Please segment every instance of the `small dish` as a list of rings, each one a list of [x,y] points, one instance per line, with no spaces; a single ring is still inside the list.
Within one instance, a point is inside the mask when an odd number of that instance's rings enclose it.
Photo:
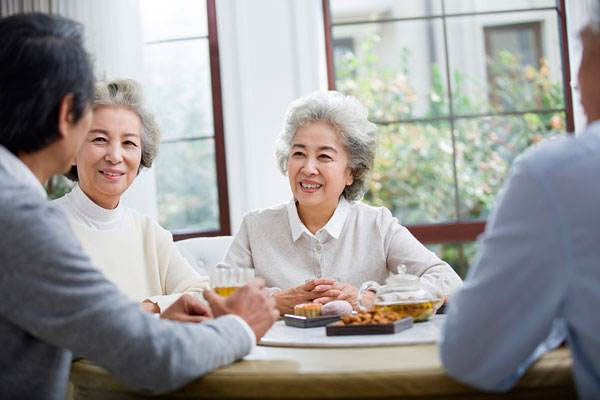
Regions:
[[[327,316],[313,317],[309,317],[301,316],[290,314],[285,314],[283,318],[285,325],[300,328],[308,328],[324,326],[330,323],[340,320],[341,316],[339,315]]]
[[[326,335],[329,336],[352,335],[393,334],[394,334],[413,327],[413,318],[409,317],[405,317],[392,323],[382,324],[345,325],[341,320],[327,325],[326,328]]]

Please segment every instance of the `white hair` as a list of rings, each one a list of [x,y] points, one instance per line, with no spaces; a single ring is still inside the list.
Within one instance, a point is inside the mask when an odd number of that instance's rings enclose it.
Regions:
[[[279,168],[283,174],[287,174],[287,165],[290,147],[298,128],[310,123],[321,121],[329,124],[339,133],[349,157],[349,166],[352,172],[353,183],[345,188],[343,194],[346,199],[351,200],[360,199],[366,190],[368,173],[372,169],[375,156],[376,140],[376,126],[367,120],[368,110],[355,98],[336,91],[317,91],[296,100],[291,103],[286,113],[284,127],[277,142],[276,157]]]

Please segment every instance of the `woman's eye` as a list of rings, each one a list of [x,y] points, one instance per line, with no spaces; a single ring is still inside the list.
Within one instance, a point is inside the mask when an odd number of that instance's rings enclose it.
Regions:
[[[123,143],[127,146],[132,146],[137,147],[137,143],[136,143],[132,141],[126,141]]]
[[[304,156],[304,153],[300,152],[295,152],[291,155],[294,157],[299,157]]]
[[[325,160],[332,160],[332,157],[326,154],[323,154],[318,157]]]
[[[97,137],[92,139],[92,142],[98,143],[102,143],[107,142],[106,138],[101,137]]]

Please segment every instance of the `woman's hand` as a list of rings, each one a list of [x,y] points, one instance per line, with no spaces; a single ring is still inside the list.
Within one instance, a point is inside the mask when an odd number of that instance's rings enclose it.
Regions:
[[[362,305],[368,310],[370,310],[373,306],[375,301],[376,295],[375,291],[369,290],[365,290],[363,293],[362,301]],[[358,311],[362,311],[360,310],[355,310]]]
[[[341,282],[336,282],[330,291],[324,295],[313,300],[317,303],[325,304],[331,301],[338,300],[342,300],[346,301],[351,304],[355,311],[359,311],[358,304],[358,292],[357,288],[350,284]],[[337,295],[330,295],[330,293],[334,293],[336,290],[340,293]]]
[[[339,289],[335,287],[336,281],[330,278],[321,278],[319,279],[310,280],[303,284],[296,287],[280,291],[273,294],[273,298],[275,299],[277,308],[281,314],[292,313],[296,304],[311,302],[317,298],[330,297],[336,298],[341,293]]]

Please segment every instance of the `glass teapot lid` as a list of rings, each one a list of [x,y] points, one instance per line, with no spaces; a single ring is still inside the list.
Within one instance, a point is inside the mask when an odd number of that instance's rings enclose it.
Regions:
[[[380,304],[399,303],[440,299],[442,297],[438,290],[423,281],[418,277],[414,275],[406,273],[406,268],[403,264],[398,267],[398,273],[390,276],[386,279],[385,285],[376,288],[376,298],[375,302]]]

